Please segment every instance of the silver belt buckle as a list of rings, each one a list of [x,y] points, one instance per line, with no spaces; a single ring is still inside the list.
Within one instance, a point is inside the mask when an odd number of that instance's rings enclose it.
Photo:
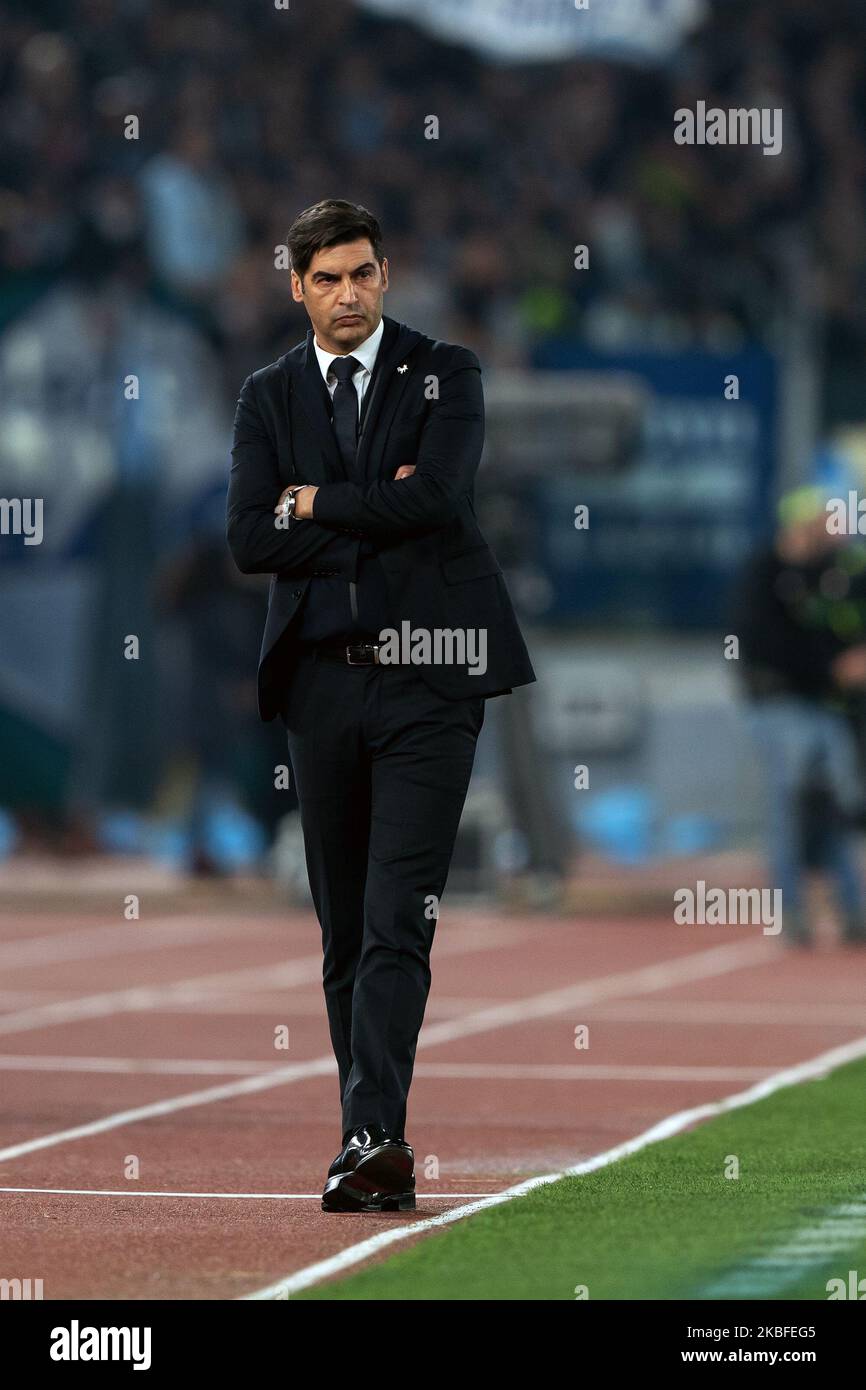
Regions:
[[[354,661],[351,655],[352,647],[356,645],[362,648],[372,648],[374,656],[374,660],[373,664],[379,664],[379,643],[360,643],[358,644],[348,644],[346,648],[346,654],[347,664],[357,666],[371,664],[363,661]]]

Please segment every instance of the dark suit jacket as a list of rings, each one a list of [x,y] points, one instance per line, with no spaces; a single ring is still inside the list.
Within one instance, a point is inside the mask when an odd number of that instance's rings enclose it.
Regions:
[[[297,647],[292,624],[312,576],[325,573],[355,579],[359,548],[364,537],[376,546],[386,576],[397,629],[407,619],[415,629],[487,629],[487,672],[471,675],[465,665],[422,665],[417,670],[434,690],[451,699],[493,695],[536,680],[498,562],[476,523],[472,489],[484,438],[484,411],[479,360],[471,350],[432,339],[386,316],[374,373],[367,390],[357,457],[358,482],[347,479],[328,412],[330,399],[314,352],[312,327],[303,342],[245,380],[237,404],[227,509],[227,541],[242,573],[271,573],[269,605],[258,669],[259,713],[268,722],[280,711],[287,678]],[[313,520],[293,521],[286,530],[276,526],[274,508],[284,487],[301,481],[318,485]],[[412,463],[415,475],[395,482],[397,467]]]

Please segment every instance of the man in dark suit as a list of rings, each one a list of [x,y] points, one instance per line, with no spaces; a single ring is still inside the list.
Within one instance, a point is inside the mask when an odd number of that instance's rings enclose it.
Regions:
[[[430,983],[429,955],[487,698],[536,679],[498,565],[475,520],[472,489],[485,435],[479,359],[466,348],[437,341],[382,315],[389,274],[378,223],[365,208],[329,199],[301,213],[288,233],[293,298],[305,306],[312,325],[304,342],[246,379],[237,402],[227,513],[227,542],[241,572],[271,572],[269,607],[257,675],[261,719],[283,718],[299,800],[310,884],[323,936],[325,998],[340,1084],[343,1148],[328,1170],[323,1209],[347,1211],[414,1208],[414,1158],[404,1136],[407,1096]]]

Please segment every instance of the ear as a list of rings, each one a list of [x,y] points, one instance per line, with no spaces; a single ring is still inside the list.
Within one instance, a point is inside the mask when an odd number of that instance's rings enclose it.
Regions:
[[[383,291],[388,290],[388,273],[389,267],[387,258],[383,258],[381,269],[382,285]]]
[[[291,288],[294,301],[298,302],[302,302],[304,298],[304,294],[302,282],[300,278],[293,269],[291,272]]]

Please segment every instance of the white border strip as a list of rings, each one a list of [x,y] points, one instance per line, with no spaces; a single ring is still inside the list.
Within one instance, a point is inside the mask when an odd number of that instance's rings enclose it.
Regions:
[[[669,1116],[634,1138],[560,1172],[531,1178],[512,1187],[439,1215],[383,1231],[332,1256],[308,1266],[253,1293],[241,1296],[241,1301],[282,1299],[360,1264],[389,1247],[424,1232],[448,1225],[486,1209],[518,1198],[538,1187],[572,1176],[580,1176],[607,1166],[654,1143],[670,1137],[705,1119],[754,1103],[781,1089],[820,1077],[846,1063],[866,1056],[866,1037],[861,1037],[807,1061],[781,1071],[740,1093]]]

